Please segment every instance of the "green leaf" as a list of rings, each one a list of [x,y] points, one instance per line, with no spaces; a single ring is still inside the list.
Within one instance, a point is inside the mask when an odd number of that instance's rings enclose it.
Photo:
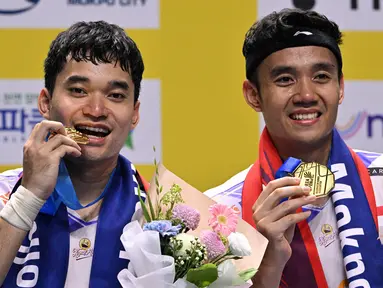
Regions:
[[[152,204],[151,197],[150,199],[149,195],[147,195],[147,199],[148,201],[151,214],[152,221],[153,219],[154,221],[156,217],[154,209]]]
[[[217,266],[213,264],[209,263],[201,266],[199,268],[191,269],[187,272],[187,276],[186,280],[194,284],[198,287],[200,288],[202,287],[206,287],[218,279],[218,273]]]
[[[147,222],[151,222],[152,221],[144,202],[142,199],[141,195],[141,191],[142,190],[138,189],[138,195],[141,206],[143,213],[144,216]],[[148,194],[147,197],[149,197]]]
[[[240,272],[239,275],[239,277],[245,281],[245,282],[252,278],[255,274],[256,274],[257,270],[253,268],[251,268]]]
[[[134,149],[133,145],[132,132],[134,131],[131,131],[128,135],[128,136],[125,142],[126,146],[132,150]]]

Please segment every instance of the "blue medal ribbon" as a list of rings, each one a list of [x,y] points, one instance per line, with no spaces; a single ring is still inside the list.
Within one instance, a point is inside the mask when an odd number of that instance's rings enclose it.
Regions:
[[[277,179],[282,178],[287,176],[291,176],[292,174],[295,170],[302,162],[301,160],[291,157],[289,157],[282,165],[277,171],[275,177]]]
[[[73,210],[77,210],[85,208],[90,206],[94,204],[104,197],[106,192],[110,185],[111,179],[112,179],[116,169],[114,169],[105,188],[99,197],[90,203],[84,206],[79,202],[68,171],[66,167],[65,162],[61,159],[59,167],[59,171],[56,185],[52,194],[47,200],[39,212],[51,215],[55,215],[61,203],[65,204],[69,208]]]
[[[287,176],[291,176],[292,174],[295,170],[302,162],[301,160],[291,157],[289,157],[282,165],[277,171],[275,175],[275,179],[277,179],[282,178]],[[283,198],[280,203],[284,202],[285,201],[289,199],[287,198]]]

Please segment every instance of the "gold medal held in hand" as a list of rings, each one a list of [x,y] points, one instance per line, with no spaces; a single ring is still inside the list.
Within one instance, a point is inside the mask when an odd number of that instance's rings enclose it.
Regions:
[[[76,143],[85,145],[89,143],[89,138],[84,134],[80,132],[73,128],[67,127],[65,129],[67,133],[67,136],[74,140]]]
[[[75,128],[65,127],[66,132],[68,137],[75,141],[76,143],[85,145],[89,143],[89,139],[88,136],[76,130]],[[49,137],[49,139],[54,136],[57,135],[57,132],[51,132],[51,134]]]
[[[319,198],[327,196],[331,192],[334,187],[335,183],[335,178],[333,173],[324,165],[316,163],[305,163],[301,162],[297,167],[292,174],[293,176],[301,179],[300,186],[306,186],[311,188],[310,196],[311,194]]]

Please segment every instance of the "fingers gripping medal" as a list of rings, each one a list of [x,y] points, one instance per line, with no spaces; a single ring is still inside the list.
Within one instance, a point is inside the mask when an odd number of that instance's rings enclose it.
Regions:
[[[310,196],[311,194],[319,198],[328,196],[334,187],[335,183],[335,178],[333,173],[324,165],[316,163],[305,163],[298,159],[290,157],[286,161],[279,169],[276,174],[276,178],[288,176],[296,177],[301,179],[299,186],[306,186],[311,188]]]
[[[315,196],[318,198],[325,197],[331,192],[334,187],[335,183],[335,179],[334,175],[326,166],[316,163],[302,163],[298,165],[298,166],[292,174],[293,176],[301,179],[300,186],[306,186],[311,188],[310,194]]]

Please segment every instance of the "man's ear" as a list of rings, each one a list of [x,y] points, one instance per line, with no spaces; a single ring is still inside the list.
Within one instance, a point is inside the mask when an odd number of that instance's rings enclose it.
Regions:
[[[50,119],[50,110],[52,98],[50,93],[49,92],[46,88],[43,88],[40,93],[38,99],[38,108],[41,115],[46,119]]]
[[[139,115],[140,102],[138,99],[134,105],[134,109],[132,119],[131,130],[135,129],[139,122],[140,114]]]
[[[338,104],[339,102],[339,105],[343,102],[345,94],[344,96],[344,78],[343,73],[340,79],[340,87],[339,100]]]
[[[243,94],[248,105],[258,112],[262,112],[261,99],[258,89],[256,88],[254,84],[252,84],[249,80],[245,80],[243,83]]]

